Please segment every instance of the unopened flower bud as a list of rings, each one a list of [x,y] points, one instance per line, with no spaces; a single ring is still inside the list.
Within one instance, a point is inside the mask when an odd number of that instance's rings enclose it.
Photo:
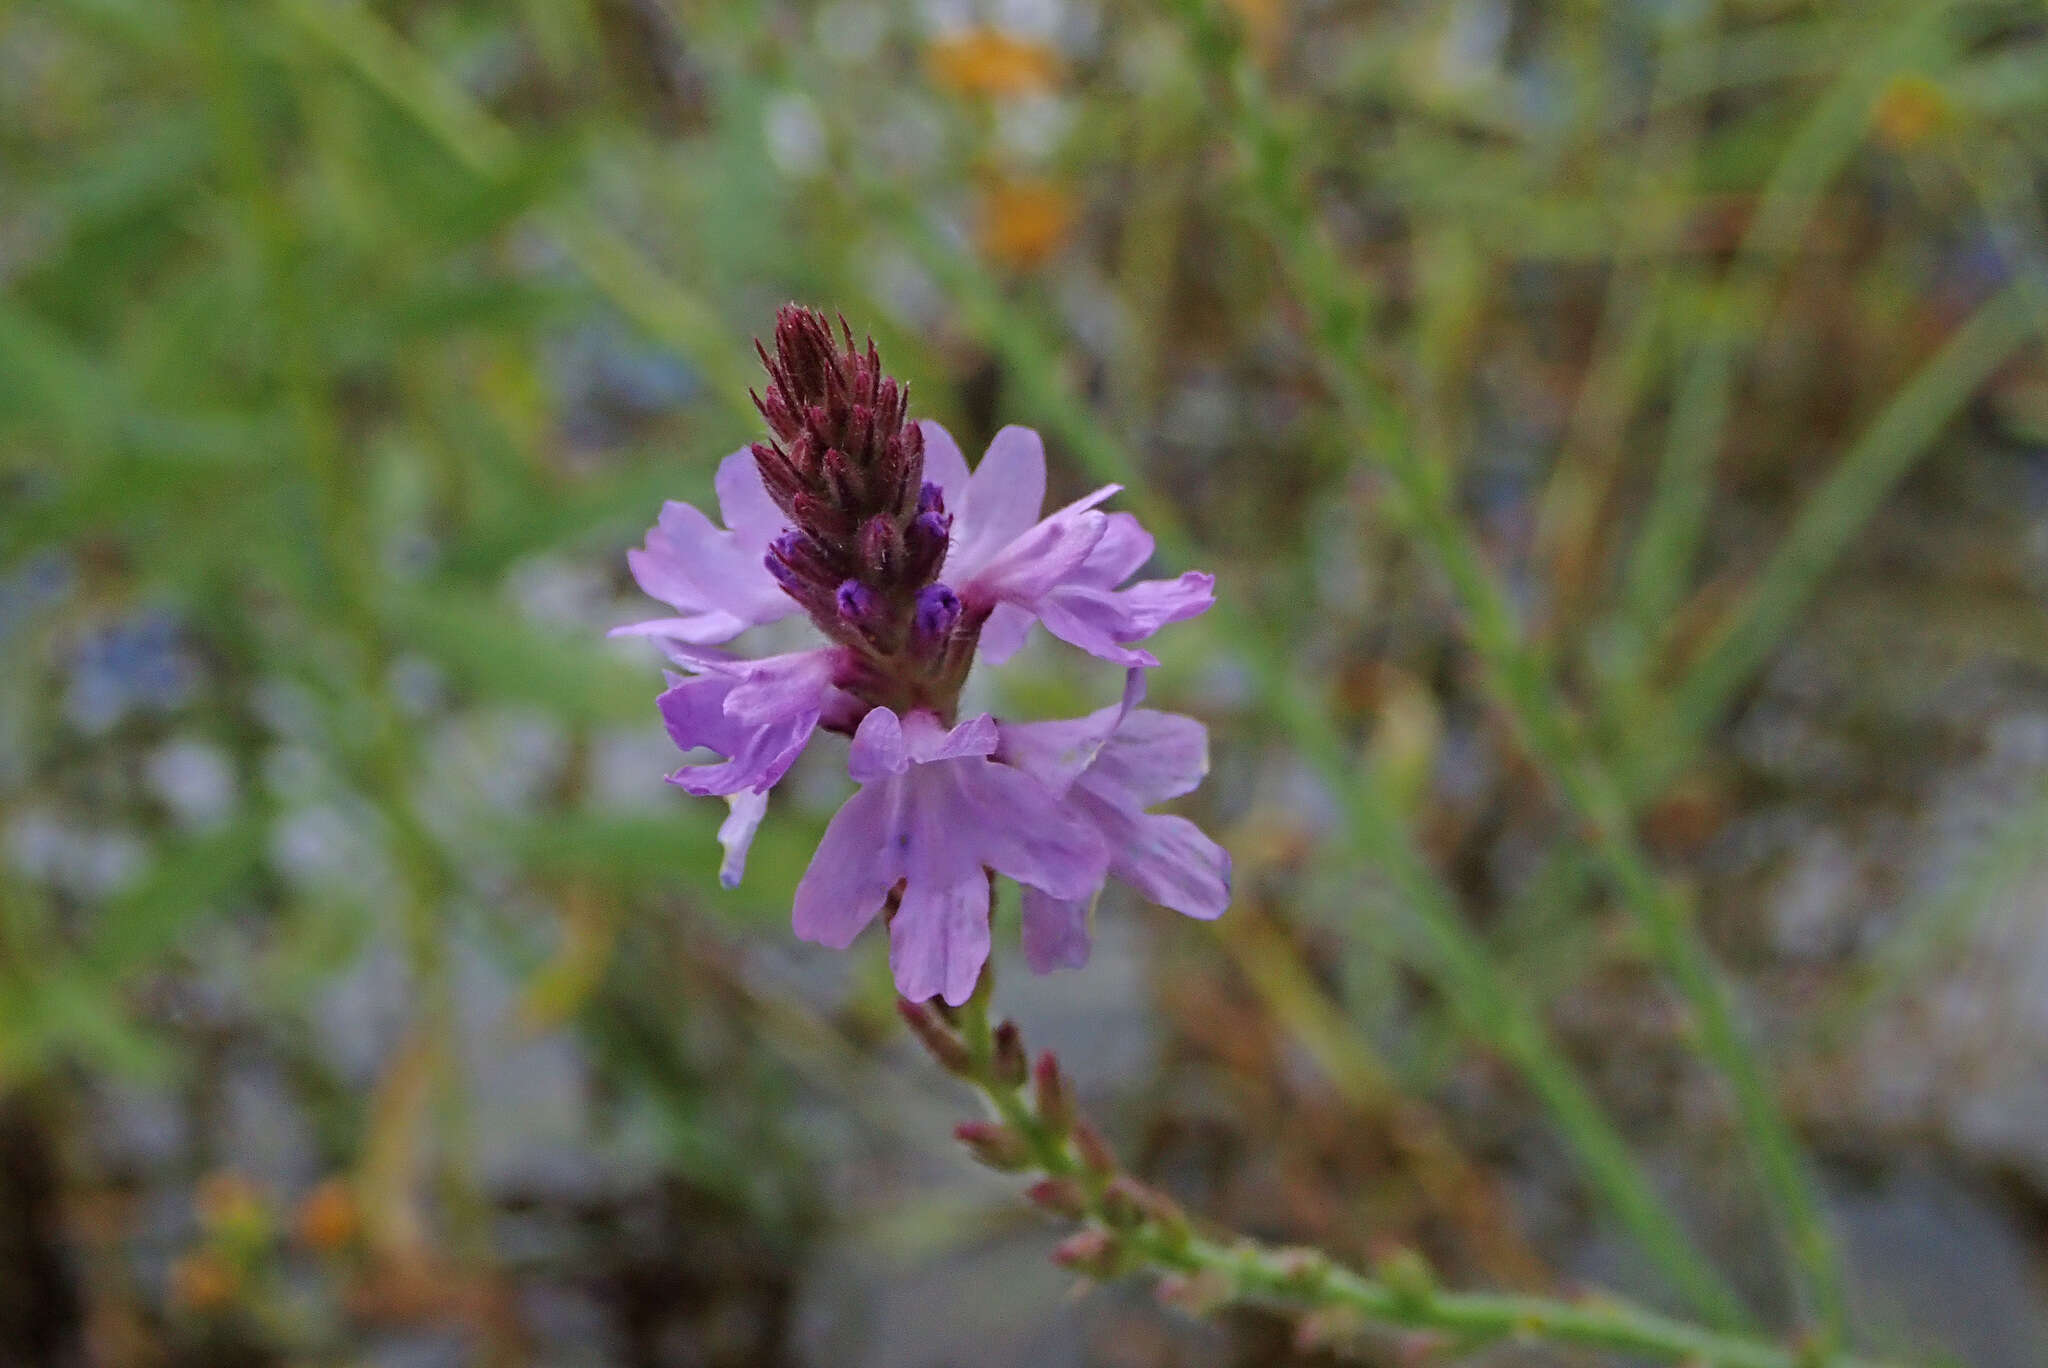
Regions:
[[[1078,1232],[1057,1246],[1052,1256],[1055,1264],[1081,1274],[1097,1278],[1111,1278],[1119,1272],[1122,1261],[1122,1245],[1111,1232],[1091,1229]]]
[[[931,584],[918,591],[913,626],[916,640],[920,645],[931,646],[943,642],[949,637],[961,617],[962,605],[956,593],[948,585]]]
[[[1076,1117],[1072,1124],[1072,1136],[1076,1152],[1082,1162],[1091,1172],[1104,1177],[1113,1176],[1119,1169],[1114,1153],[1094,1126],[1084,1118]]]
[[[841,583],[835,594],[836,606],[841,619],[858,631],[870,631],[879,625],[884,609],[881,597],[869,586],[857,580],[850,579]]]
[[[1102,1194],[1101,1207],[1104,1220],[1113,1228],[1126,1231],[1137,1228],[1145,1221],[1144,1207],[1136,1192],[1137,1184],[1127,1178],[1118,1178],[1110,1183]]]
[[[925,581],[938,572],[944,563],[949,544],[951,524],[951,515],[934,512],[920,512],[910,523],[903,537],[905,560],[904,578],[913,583]]]
[[[906,558],[904,538],[893,518],[877,514],[862,525],[857,543],[862,576],[872,583],[888,583],[903,569]]]
[[[918,506],[918,514],[934,514],[943,515],[946,511],[942,488],[935,483],[925,481],[920,488]]]
[[[1040,1053],[1033,1070],[1034,1107],[1040,1123],[1055,1137],[1064,1137],[1073,1127],[1075,1118],[1071,1094],[1062,1074],[1056,1057],[1050,1050]]]
[[[1023,1169],[1031,1162],[1029,1149],[1022,1137],[1008,1127],[996,1122],[964,1122],[955,1127],[955,1138],[965,1145],[977,1161],[998,1171],[1013,1172]]]
[[[804,530],[819,538],[836,542],[852,535],[855,527],[854,518],[844,505],[822,496],[809,492],[797,494],[792,500],[792,514]]]
[[[1103,1218],[1116,1228],[1129,1229],[1148,1222],[1162,1235],[1174,1241],[1185,1240],[1191,1233],[1186,1216],[1175,1202],[1163,1192],[1125,1176],[1114,1179],[1104,1191],[1102,1199]]]
[[[1086,1196],[1079,1185],[1072,1178],[1043,1178],[1026,1189],[1026,1197],[1036,1205],[1054,1214],[1071,1219],[1078,1219],[1086,1213]]]
[[[970,1052],[961,1037],[947,1025],[925,1004],[899,999],[896,1005],[900,1016],[940,1066],[956,1076],[966,1077],[972,1074],[974,1066]]]
[[[996,1027],[993,1033],[993,1072],[995,1080],[1006,1087],[1014,1088],[1023,1086],[1028,1073],[1028,1062],[1019,1030],[1013,1021],[1005,1020]]]
[[[1196,1317],[1206,1317],[1229,1303],[1232,1298],[1233,1289],[1229,1278],[1218,1270],[1206,1268],[1191,1274],[1170,1274],[1160,1280],[1157,1287],[1157,1296],[1162,1303]]]
[[[822,468],[826,487],[839,508],[846,510],[858,509],[864,505],[864,483],[858,470],[844,451],[834,448],[825,453]]]

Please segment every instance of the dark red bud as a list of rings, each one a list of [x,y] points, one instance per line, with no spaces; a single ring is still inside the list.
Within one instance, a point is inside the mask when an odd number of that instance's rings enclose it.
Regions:
[[[905,550],[904,577],[909,583],[920,584],[928,582],[942,568],[949,545],[951,518],[943,513],[922,512],[912,520],[903,538]]]
[[[996,1027],[993,1033],[993,1074],[995,1081],[1009,1088],[1021,1087],[1025,1082],[1029,1068],[1020,1030],[1013,1021],[1005,1020]]]
[[[1110,1232],[1099,1230],[1085,1230],[1070,1237],[1057,1246],[1053,1254],[1053,1261],[1060,1266],[1084,1275],[1099,1278],[1114,1277],[1120,1269],[1122,1250],[1120,1243]]]
[[[822,463],[825,483],[831,497],[842,509],[853,510],[863,507],[865,499],[864,481],[853,460],[843,451],[835,447],[826,451]]]
[[[1079,1219],[1085,1214],[1087,1206],[1085,1193],[1077,1182],[1070,1178],[1043,1178],[1026,1189],[1026,1196],[1030,1201],[1050,1213],[1070,1219]]]
[[[875,515],[862,525],[859,538],[858,553],[863,576],[873,583],[885,584],[894,582],[906,566],[907,556],[904,540],[894,521],[886,515]]]
[[[1056,1056],[1049,1050],[1039,1056],[1033,1071],[1034,1107],[1040,1122],[1053,1136],[1062,1137],[1072,1130],[1075,1119],[1071,1093],[1061,1073]],[[1114,1171],[1113,1158],[1108,1166],[1096,1170],[1100,1172]]]
[[[900,1016],[940,1066],[956,1076],[967,1077],[973,1073],[974,1067],[970,1052],[961,1037],[948,1026],[926,1005],[899,999],[896,1005]]]
[[[1095,1174],[1105,1177],[1113,1176],[1118,1170],[1118,1163],[1112,1150],[1094,1126],[1084,1118],[1075,1117],[1072,1122],[1072,1136],[1076,1153],[1085,1167]]]
[[[1013,1172],[1028,1167],[1031,1158],[1028,1146],[1022,1137],[1006,1126],[996,1122],[964,1122],[955,1127],[954,1137],[965,1145],[977,1161],[998,1171]]]

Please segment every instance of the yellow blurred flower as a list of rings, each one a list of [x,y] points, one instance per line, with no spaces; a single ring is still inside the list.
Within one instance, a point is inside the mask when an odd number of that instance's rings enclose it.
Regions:
[[[1917,146],[1947,125],[1953,110],[1946,95],[1938,84],[1923,75],[1907,74],[1893,79],[1879,97],[1872,111],[1872,123],[1880,140],[1893,150],[1902,151]]]
[[[936,82],[960,94],[998,97],[1031,94],[1051,88],[1058,80],[1060,63],[1057,53],[1046,45],[987,28],[977,28],[935,40],[925,53],[928,69]]]
[[[996,178],[983,184],[977,210],[977,233],[982,253],[992,262],[1020,270],[1038,267],[1051,257],[1065,242],[1078,212],[1072,194],[1047,180]]]

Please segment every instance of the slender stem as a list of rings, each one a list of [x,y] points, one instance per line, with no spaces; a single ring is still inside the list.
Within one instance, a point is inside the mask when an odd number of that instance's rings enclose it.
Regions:
[[[1273,119],[1258,71],[1212,35],[1204,45],[1231,82],[1252,166],[1247,178],[1255,210],[1318,333],[1329,343],[1317,351],[1341,407],[1359,424],[1365,444],[1402,494],[1409,527],[1448,581],[1493,690],[1529,748],[1591,830],[1593,852],[1694,1016],[1700,1048],[1729,1085],[1735,1113],[1817,1319],[1831,1344],[1841,1335],[1844,1299],[1839,1263],[1808,1166],[1737,1019],[1735,997],[1678,897],[1658,876],[1635,836],[1629,806],[1523,632],[1504,589],[1460,514],[1448,465],[1431,461],[1410,435],[1399,403],[1356,360],[1371,307],[1299,194],[1304,178],[1291,140]],[[1200,0],[1188,0],[1200,23],[1208,19]]]
[[[1806,1368],[1815,1360],[1804,1350],[1754,1337],[1718,1332],[1603,1296],[1567,1301],[1535,1296],[1448,1292],[1437,1287],[1428,1268],[1410,1253],[1383,1260],[1378,1278],[1357,1273],[1312,1250],[1275,1248],[1240,1237],[1197,1232],[1168,1200],[1119,1173],[1105,1148],[1066,1107],[1048,1117],[1044,1080],[1058,1080],[1057,1064],[1044,1055],[1034,1075],[1040,1090],[1036,1104],[1014,1075],[1004,1078],[989,1010],[990,982],[987,976],[955,1018],[957,1053],[952,1069],[981,1093],[998,1129],[963,1127],[963,1137],[997,1167],[1041,1177],[1033,1196],[1083,1222],[1083,1232],[1061,1247],[1060,1261],[1094,1277],[1139,1271],[1173,1277],[1174,1299],[1199,1312],[1234,1304],[1257,1304],[1310,1315],[1340,1313],[1362,1329],[1437,1333],[1461,1353],[1504,1339],[1603,1350],[1698,1368]],[[925,1009],[905,1004],[905,1014],[923,1035],[946,1030]],[[1842,1358],[1837,1368],[1879,1368],[1871,1362]]]

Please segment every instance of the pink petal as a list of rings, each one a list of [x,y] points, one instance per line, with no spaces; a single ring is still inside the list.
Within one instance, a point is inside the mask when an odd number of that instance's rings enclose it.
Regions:
[[[1128,670],[1121,702],[1079,719],[1002,725],[1001,730],[1001,759],[1024,771],[1056,797],[1063,796],[1079,776],[1087,771],[1145,693],[1146,681],[1144,669]]]
[[[1038,604],[1039,619],[1049,633],[1099,658],[1125,666],[1154,667],[1160,662],[1149,652],[1123,644],[1131,638],[1128,620],[1114,594],[1082,586],[1062,586],[1044,597]]]
[[[1218,917],[1226,910],[1230,900],[1231,859],[1227,853],[1188,819],[1168,815],[1139,816],[1129,834],[1121,842],[1111,870],[1115,876],[1157,904],[1206,921]]]
[[[993,755],[999,744],[999,733],[993,717],[985,713],[959,724],[948,732],[931,713],[919,711],[906,720],[911,756],[919,764]]]
[[[744,448],[723,459],[715,477],[714,486],[725,522],[741,545],[749,548],[758,547],[764,555],[766,548],[789,524],[789,520],[768,494],[750,449]]]
[[[986,877],[978,869],[949,882],[909,881],[899,911],[890,925],[891,964],[899,994],[913,1002],[940,996],[950,1005],[958,1006],[969,998],[990,952],[989,889]]]
[[[891,838],[894,785],[885,783],[859,789],[839,810],[828,825],[815,854],[796,891],[792,920],[797,937],[836,948],[847,948],[881,908],[896,879]]]
[[[751,625],[723,611],[712,611],[692,616],[655,619],[622,625],[611,629],[606,635],[613,637],[650,637],[689,644],[710,644],[728,641]],[[629,560],[640,552],[628,552]]]
[[[1186,620],[1206,612],[1214,603],[1214,577],[1208,573],[1191,571],[1171,580],[1144,581],[1123,590],[1118,595],[1128,634],[1122,638],[1126,641],[1143,640],[1170,623]]]
[[[957,809],[951,816],[961,841],[970,842],[974,859],[998,872],[1062,899],[1088,897],[1102,883],[1111,854],[1092,824],[1019,769],[992,762],[961,762]]]
[[[972,607],[1008,602],[1033,611],[1048,592],[1072,578],[1107,529],[1105,515],[1084,511],[1059,513],[1047,518],[1007,544],[965,582],[955,585],[963,601]]]
[[[992,665],[1004,663],[1023,647],[1035,622],[1034,614],[1013,604],[1003,603],[995,606],[981,631],[977,645],[977,654],[980,659]]]
[[[678,630],[678,639],[701,642],[725,640],[749,626],[774,621],[799,609],[766,569],[764,558],[773,529],[761,536],[761,523],[737,475],[727,480],[724,467],[720,477],[734,489],[735,506],[748,515],[748,530],[723,531],[693,505],[672,501],[665,504],[656,526],[647,533],[645,547],[628,551],[628,564],[643,591],[677,608],[696,625]]]
[[[796,714],[821,712],[834,675],[839,654],[833,647],[770,657],[745,664],[743,681],[731,689],[723,705],[728,716],[742,725],[767,725]]]
[[[1082,781],[1089,790],[1118,806],[1137,811],[1193,791],[1209,771],[1207,729],[1194,718],[1142,709],[1133,711],[1101,750]]]
[[[1121,512],[1107,515],[1109,523],[1103,538],[1084,564],[1079,576],[1087,583],[1105,588],[1114,588],[1142,568],[1154,555],[1155,541],[1132,514]]]
[[[1013,425],[999,430],[969,480],[956,508],[949,497],[948,508],[954,513],[953,536],[944,574],[951,582],[970,578],[1003,548],[1037,523],[1046,488],[1046,469],[1042,443],[1036,431]]]
[[[737,888],[742,880],[750,846],[767,810],[769,796],[764,792],[743,791],[726,797],[730,811],[718,830],[717,839],[724,852],[720,870],[720,883],[727,889]]]
[[[903,774],[910,765],[910,754],[901,721],[891,709],[875,706],[861,721],[855,732],[849,755],[849,774],[858,783],[867,784]]]
[[[1061,900],[1026,885],[1022,899],[1022,939],[1027,962],[1034,973],[1045,974],[1064,968],[1080,968],[1087,963],[1092,945],[1089,921],[1092,899]]]
[[[933,420],[919,420],[924,442],[924,482],[936,484],[940,488],[949,510],[957,509],[964,498],[970,478],[966,462],[957,443],[943,427]]]
[[[733,680],[723,676],[703,676],[678,681],[658,698],[658,707],[673,741],[685,753],[703,746],[726,758],[722,764],[685,765],[669,776],[669,781],[698,796],[725,795],[748,789],[764,792],[778,782],[806,746],[817,725],[819,715],[815,706],[755,725],[735,720],[727,710],[728,695],[736,688]]]

